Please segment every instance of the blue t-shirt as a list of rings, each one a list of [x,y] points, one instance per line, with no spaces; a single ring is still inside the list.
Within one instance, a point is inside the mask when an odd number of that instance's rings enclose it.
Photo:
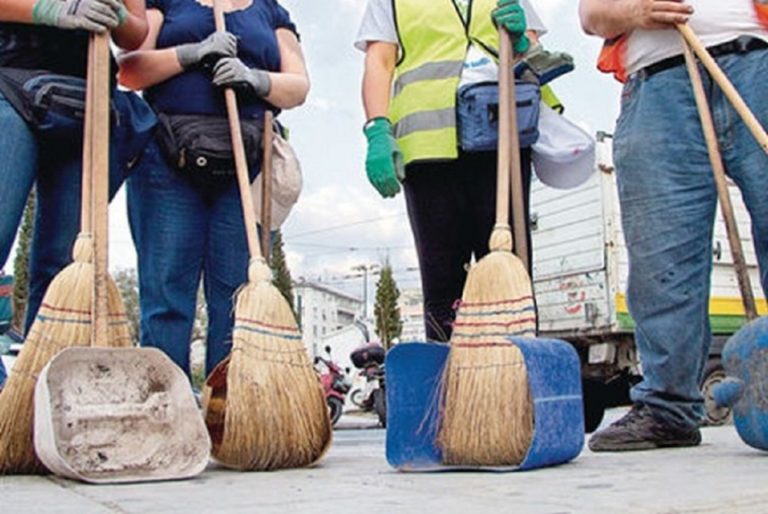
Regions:
[[[246,66],[271,71],[279,71],[281,67],[280,55],[275,30],[282,27],[296,32],[289,13],[274,0],[253,0],[250,6],[243,9],[225,13],[226,29],[238,37],[238,56]],[[146,90],[146,97],[157,111],[174,114],[215,114],[225,116],[226,112],[223,91],[212,84],[210,72],[199,68],[192,68]],[[181,44],[201,41],[214,32],[215,27],[212,8],[200,4],[195,0],[147,0],[147,8],[160,10],[165,17],[157,40],[157,48],[161,49]],[[238,103],[241,117],[260,117],[267,108],[277,112],[277,108],[266,102],[251,95],[242,95]]]

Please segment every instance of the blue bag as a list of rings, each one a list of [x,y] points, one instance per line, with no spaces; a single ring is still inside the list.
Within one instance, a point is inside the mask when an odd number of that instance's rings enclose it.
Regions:
[[[498,145],[498,83],[489,81],[464,85],[457,91],[457,115],[459,147],[466,152],[496,150]],[[520,149],[532,146],[539,137],[538,124],[540,100],[539,84],[525,81],[516,81],[516,99],[517,119]]]

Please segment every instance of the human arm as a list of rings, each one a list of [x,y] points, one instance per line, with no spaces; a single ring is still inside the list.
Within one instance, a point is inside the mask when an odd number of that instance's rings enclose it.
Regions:
[[[682,0],[580,0],[579,13],[583,29],[589,34],[597,35],[607,39],[612,38],[635,29],[661,29],[668,28],[672,24],[686,23],[693,12],[693,8]]]
[[[148,32],[146,37],[137,50],[119,56],[118,61],[120,66],[119,79],[120,83],[128,88],[137,90],[144,89],[164,81],[182,72],[187,68],[195,65],[211,56],[219,56],[232,55],[236,54],[236,38],[231,34],[213,34],[201,42],[182,45],[160,49],[156,48],[158,36],[165,18],[159,9],[147,9]]]
[[[362,89],[363,104],[367,122],[364,131],[367,141],[366,170],[369,181],[383,197],[394,197],[400,189],[398,178],[403,176],[402,156],[392,133],[391,124],[387,117],[392,84],[397,57],[397,45],[383,42],[371,42],[367,44]]]
[[[253,95],[263,98],[274,106],[287,109],[303,104],[309,91],[310,84],[304,58],[298,38],[294,32],[285,28],[278,28],[275,32],[280,53],[281,67],[279,72],[271,72],[264,70],[248,68],[239,58],[225,58],[220,60],[214,68],[213,73],[213,84],[220,86],[229,86],[234,87]]]

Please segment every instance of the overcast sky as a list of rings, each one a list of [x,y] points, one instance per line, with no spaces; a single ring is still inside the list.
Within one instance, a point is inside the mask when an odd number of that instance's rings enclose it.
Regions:
[[[292,277],[323,278],[360,295],[363,287],[360,279],[342,278],[353,273],[351,267],[361,264],[377,263],[388,257],[396,271],[396,277],[401,288],[418,286],[418,274],[412,270],[417,264],[402,194],[391,200],[382,200],[368,183],[364,171],[365,142],[361,129],[364,119],[360,97],[363,54],[352,46],[366,0],[279,0],[290,12],[299,29],[313,87],[306,104],[281,115],[281,120],[291,129],[291,141],[302,163],[304,182],[302,197],[283,228]],[[552,84],[565,105],[568,117],[593,132],[599,130],[612,131],[618,108],[619,88],[612,79],[597,72],[593,66],[601,41],[582,33],[577,20],[577,2],[573,0],[531,0],[549,29],[542,41],[547,48],[568,51],[575,57],[577,70]],[[125,197],[122,192],[111,207],[111,268],[135,267],[135,256],[125,220]],[[12,270],[12,260],[5,269]]]

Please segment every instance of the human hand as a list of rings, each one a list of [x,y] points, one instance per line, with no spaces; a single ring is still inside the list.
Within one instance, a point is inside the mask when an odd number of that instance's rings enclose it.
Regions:
[[[404,176],[403,158],[392,132],[392,127],[390,121],[383,117],[377,117],[366,123],[364,131],[368,144],[366,160],[366,171],[368,179],[381,196],[385,198],[394,197],[401,190],[398,178]]]
[[[237,53],[237,38],[233,33],[217,31],[214,32],[201,42],[184,44],[176,47],[176,54],[180,65],[185,69],[201,63],[206,63],[212,60],[218,60],[224,57],[234,57]]]
[[[32,16],[33,23],[52,26],[65,29],[81,29],[96,32],[103,32],[119,26],[127,17],[127,11],[124,5],[118,0],[37,0],[34,5]]]
[[[635,0],[627,6],[627,16],[633,27],[644,29],[666,29],[672,24],[682,24],[687,22],[693,12],[693,7],[688,4],[683,0]]]
[[[269,94],[271,87],[271,81],[268,73],[263,70],[248,68],[240,59],[227,57],[219,60],[213,69],[213,84],[217,86],[226,86],[235,88],[260,97],[264,97]]]
[[[530,42],[525,33],[527,29],[527,25],[524,11],[518,0],[498,0],[496,9],[493,10],[491,15],[495,24],[506,29],[509,33],[513,42],[515,53],[522,54],[526,52],[530,46]]]

